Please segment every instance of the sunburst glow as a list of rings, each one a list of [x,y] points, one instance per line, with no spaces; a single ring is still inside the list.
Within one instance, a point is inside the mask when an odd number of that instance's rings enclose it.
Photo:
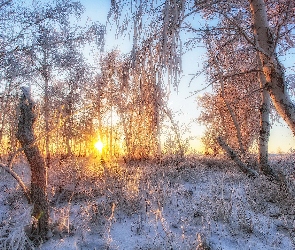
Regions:
[[[102,142],[101,141],[97,141],[94,146],[95,146],[96,149],[101,153],[104,146]]]

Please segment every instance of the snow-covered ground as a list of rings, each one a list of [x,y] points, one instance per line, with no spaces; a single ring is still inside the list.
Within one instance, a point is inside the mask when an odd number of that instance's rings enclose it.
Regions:
[[[240,172],[233,163],[223,159],[213,159],[202,157],[187,157],[186,159],[168,158],[160,162],[134,162],[127,165],[123,162],[118,164],[101,163],[96,159],[73,159],[53,162],[49,172],[49,186],[48,190],[51,207],[51,215],[49,239],[38,248],[43,250],[62,249],[206,249],[295,249],[295,187],[295,155],[275,156],[271,157],[272,166],[287,176],[287,187],[270,181],[263,176],[253,179]],[[31,207],[27,204],[20,188],[9,174],[1,170],[0,179],[0,249],[28,249],[33,248],[25,232],[31,222],[30,213]],[[17,173],[24,178],[25,183],[29,183],[29,171],[25,162],[19,161],[14,168]]]

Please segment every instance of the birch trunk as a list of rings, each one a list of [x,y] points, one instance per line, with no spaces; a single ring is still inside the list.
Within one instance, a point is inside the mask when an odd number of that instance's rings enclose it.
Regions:
[[[253,22],[254,26],[254,31],[256,39],[256,46],[258,47],[259,51],[260,58],[262,63],[262,67],[266,82],[267,89],[269,92],[273,103],[280,116],[285,120],[295,136],[295,106],[290,99],[287,92],[285,82],[284,75],[284,71],[275,53],[275,41],[271,31],[269,25],[267,18],[266,6],[264,0],[249,0],[251,9]]]
[[[49,132],[49,75],[48,58],[48,53],[44,47],[43,54],[43,60],[42,71],[42,75],[44,79],[44,108],[45,128],[45,148],[46,162],[46,166],[49,167],[50,161],[49,142],[50,141],[49,134],[50,130]]]
[[[263,89],[261,94],[262,98],[260,110],[260,124],[259,145],[259,161],[260,167],[263,172],[268,172],[268,167],[269,169],[268,162],[268,146],[270,131],[269,113],[270,111],[270,98],[269,94],[267,90]]]
[[[38,244],[46,239],[47,234],[48,230],[49,210],[49,206],[46,189],[47,185],[47,175],[45,163],[43,158],[40,153],[39,149],[35,143],[35,138],[33,130],[33,125],[35,121],[34,107],[34,103],[30,96],[30,92],[28,88],[22,88],[23,92],[20,101],[20,112],[18,124],[17,138],[20,142],[30,166],[31,170],[31,199],[34,206],[32,215],[36,220],[32,228],[32,233],[31,237],[34,242]]]
[[[260,86],[262,90],[261,93],[261,97],[260,118],[260,123],[259,144],[259,159],[258,157],[259,164],[261,171],[268,175],[269,174],[273,174],[272,170],[269,165],[268,162],[268,145],[270,133],[270,123],[269,119],[270,109],[270,97],[269,93],[266,89],[266,81],[264,76],[263,73],[259,73]],[[258,59],[260,67],[261,65],[262,67],[261,62],[259,58]]]

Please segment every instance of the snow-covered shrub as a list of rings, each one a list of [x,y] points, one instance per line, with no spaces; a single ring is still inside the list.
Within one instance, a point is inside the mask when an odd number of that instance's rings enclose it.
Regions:
[[[33,219],[31,217],[31,209],[24,206],[17,209],[9,211],[6,218],[0,223],[0,249],[10,250],[21,249],[34,249],[33,243],[28,236],[30,232],[26,230],[31,228],[29,226],[33,223]]]

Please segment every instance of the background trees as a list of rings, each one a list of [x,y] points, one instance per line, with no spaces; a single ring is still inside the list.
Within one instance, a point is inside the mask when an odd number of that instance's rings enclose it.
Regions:
[[[215,53],[218,57],[220,53],[231,59],[223,71],[223,77],[242,75],[244,79],[249,80],[255,71],[257,71],[251,81],[252,91],[257,93],[245,92],[246,96],[250,94],[253,96],[260,92],[260,108],[256,108],[256,112],[251,112],[252,116],[260,117],[259,140],[259,162],[262,170],[266,173],[271,172],[267,166],[267,145],[269,134],[270,125],[269,116],[269,109],[270,105],[269,94],[276,109],[293,131],[292,118],[294,110],[294,105],[291,101],[287,89],[287,82],[284,77],[284,70],[279,61],[278,55],[284,53],[294,45],[292,41],[294,31],[292,26],[294,22],[293,12],[289,10],[294,9],[294,4],[289,1],[283,1],[279,3],[271,2],[257,1],[250,1],[250,5],[232,2],[227,9],[222,5],[224,9],[221,13],[220,21],[217,26],[218,30],[214,29],[211,40],[222,41],[220,45],[216,48]],[[264,14],[264,22],[263,27],[267,27],[268,37],[257,34],[258,22],[261,24],[262,20],[257,20]],[[265,11],[257,16],[253,15],[254,4],[260,10]],[[231,54],[238,52],[238,60],[232,60]],[[246,68],[236,69],[236,64],[244,64]],[[254,133],[258,131],[253,124],[249,127]],[[254,102],[250,100],[246,104],[250,107]],[[213,8],[208,14],[213,15],[215,11]],[[247,53],[247,57],[241,56],[241,53]],[[279,21],[278,15],[285,17]],[[230,48],[229,44],[234,46],[230,49],[224,50]],[[260,85],[260,91],[256,91],[259,87]],[[267,42],[267,38],[272,40]],[[268,47],[264,45],[268,42]],[[270,74],[269,71],[276,72]],[[265,67],[269,67],[267,71]],[[235,71],[227,72],[235,69]],[[255,13],[258,13],[256,9]]]
[[[254,142],[259,140],[260,155],[259,160],[262,168],[267,172],[267,144],[269,133],[269,94],[277,111],[286,122],[292,131],[294,131],[294,105],[290,98],[284,74],[284,69],[279,60],[279,55],[294,47],[294,2],[287,0],[278,2],[274,1],[213,1],[151,1],[135,3],[127,1],[113,1],[113,11],[115,19],[120,20],[124,8],[128,8],[131,12],[129,19],[124,16],[124,21],[118,30],[125,29],[128,23],[133,34],[135,48],[141,40],[143,44],[151,38],[150,44],[153,49],[149,50],[150,55],[158,49],[159,59],[155,59],[155,64],[160,63],[164,68],[157,68],[160,73],[165,68],[176,84],[181,68],[180,58],[182,49],[185,50],[180,37],[181,32],[193,32],[196,36],[191,43],[202,40],[207,46],[208,52],[208,60],[205,66],[213,88],[213,95],[203,97],[201,101],[206,113],[201,118],[208,126],[207,136],[222,136],[226,139],[226,143],[239,151],[242,155],[252,147]],[[201,15],[208,22],[203,26],[196,26],[194,20]],[[215,139],[204,138],[216,151],[218,146],[213,146]]]
[[[49,206],[47,198],[47,167],[49,166],[50,150],[55,143],[50,142],[50,134],[56,128],[53,123],[56,114],[55,109],[61,111],[59,105],[55,108],[53,101],[53,95],[60,89],[56,88],[54,93],[53,82],[58,80],[57,76],[61,76],[59,80],[69,83],[69,91],[63,101],[66,115],[63,122],[67,128],[65,135],[68,148],[70,150],[69,140],[73,138],[71,131],[75,131],[71,119],[73,115],[76,90],[84,78],[85,68],[84,57],[77,47],[86,41],[90,43],[94,39],[98,47],[102,44],[104,32],[103,26],[94,25],[78,30],[77,26],[71,26],[69,19],[72,14],[79,16],[83,8],[80,3],[68,1],[57,1],[51,4],[42,4],[38,2],[32,2],[32,6],[23,6],[15,1],[2,1],[0,5],[1,17],[1,47],[0,56],[1,73],[0,78],[1,104],[1,126],[0,141],[6,142],[1,145],[1,155],[11,154],[7,161],[7,165],[1,164],[21,185],[26,192],[24,184],[14,171],[12,161],[18,151],[23,151],[31,168],[30,192],[26,194],[33,207],[32,215],[34,219],[31,232],[28,236],[37,245],[46,240],[49,227]],[[37,106],[32,99],[31,89],[35,89],[33,93],[41,99]],[[44,154],[48,160],[46,166],[39,147],[44,141]],[[21,97],[18,106],[17,101],[22,84],[27,84],[29,87],[22,87]],[[21,150],[16,150],[17,145],[15,137],[20,141]],[[36,125],[34,133],[33,126],[37,119],[42,124]],[[40,110],[39,117],[35,114]],[[44,120],[40,119],[43,115]]]
[[[33,2],[25,5],[19,1],[8,0],[0,2],[0,106],[1,110],[0,131],[1,162],[7,162],[0,165],[13,175],[27,192],[25,186],[13,172],[12,162],[18,151],[24,151],[31,166],[31,196],[36,208],[32,213],[40,225],[41,238],[45,241],[49,215],[46,194],[47,169],[51,158],[61,160],[68,157],[87,156],[92,159],[98,156],[97,166],[107,172],[104,160],[113,161],[118,157],[126,160],[154,158],[163,152],[174,153],[184,157],[187,142],[181,138],[183,133],[167,104],[170,85],[177,89],[182,72],[181,56],[197,43],[201,43],[207,48],[207,59],[204,68],[211,91],[198,99],[203,111],[199,119],[207,128],[204,139],[207,153],[217,154],[223,149],[241,166],[242,170],[257,175],[245,163],[253,147],[258,144],[260,169],[266,174],[274,175],[268,164],[267,146],[270,128],[270,107],[273,106],[294,132],[294,104],[291,96],[294,77],[285,78],[284,67],[279,63],[280,54],[294,47],[294,1],[284,0],[279,2],[255,0],[249,1],[178,1],[174,0],[152,1],[113,1],[109,21],[117,21],[119,33],[129,32],[133,42],[131,51],[124,54],[117,50],[95,54],[96,60],[85,55],[87,49],[93,54],[103,47],[105,25],[93,23],[82,24],[77,22],[83,11],[83,6],[78,2],[58,0],[52,3]],[[28,134],[19,129],[27,122],[22,109],[31,105],[29,114],[38,113],[37,118],[31,116]],[[19,88],[28,84],[28,90],[36,99],[36,105],[32,105],[31,96],[20,93]],[[167,120],[174,135],[169,134],[165,144],[162,138]],[[102,141],[104,146],[98,153],[94,149],[94,143],[98,140]],[[207,22],[202,26],[195,26],[195,19],[202,17]],[[181,38],[192,32],[191,40],[185,44]],[[44,231],[41,227],[41,213],[45,214]],[[16,120],[22,120],[19,124],[17,133]],[[77,169],[78,177],[82,169]],[[44,166],[43,155],[47,160]],[[25,136],[33,137],[24,140]]]
[[[26,6],[18,5],[18,1],[7,1],[2,3],[1,8],[3,18],[1,20],[2,35],[1,52],[1,106],[5,112],[1,113],[1,141],[3,137],[3,131],[9,131],[12,127],[8,121],[13,112],[8,112],[9,106],[15,107],[17,102],[12,102],[13,97],[18,95],[19,86],[26,84],[32,88],[34,94],[39,97],[38,106],[40,118],[37,125],[39,137],[38,142],[43,146],[48,159],[51,152],[57,146],[50,145],[51,135],[58,129],[56,125],[67,127],[62,136],[66,138],[67,149],[70,154],[69,142],[75,129],[71,127],[72,121],[78,102],[77,98],[83,90],[81,88],[86,81],[91,81],[90,67],[87,63],[83,51],[86,45],[101,48],[105,31],[103,25],[95,23],[86,24],[84,27],[80,27],[77,22],[73,22],[73,17],[78,19],[83,11],[83,7],[79,2],[63,1],[57,1],[53,4],[42,4],[36,1]],[[11,150],[3,143],[1,149],[5,154]],[[9,133],[5,133],[5,141],[13,141],[8,137]],[[58,96],[63,100],[54,101]]]
[[[217,1],[140,1],[135,3],[131,1],[113,1],[109,22],[114,18],[118,21],[118,33],[129,32],[133,42],[132,50],[126,54],[116,51],[96,55],[99,60],[94,65],[85,55],[85,48],[95,48],[97,52],[102,47],[105,29],[103,25],[89,23],[83,26],[77,22],[83,11],[83,7],[80,3],[59,0],[52,4],[36,6],[18,6],[18,1],[4,1],[1,6],[2,17],[1,24],[1,96],[0,103],[2,110],[0,128],[1,152],[7,154],[17,147],[15,120],[17,116],[16,104],[19,96],[18,87],[24,84],[30,85],[33,93],[37,98],[37,107],[39,118],[35,126],[40,148],[49,161],[50,153],[66,156],[91,154],[94,140],[101,139],[107,145],[104,150],[104,154],[113,155],[120,148],[131,158],[144,158],[156,155],[161,152],[163,120],[169,120],[174,127],[167,104],[168,96],[167,85],[177,88],[182,72],[181,56],[198,43],[202,43],[207,48],[207,61],[204,67],[212,92],[200,98],[200,105],[205,108],[199,120],[208,128],[204,140],[209,153],[210,149],[216,153],[221,149],[215,138],[220,137],[232,148],[244,157],[254,145],[260,145],[260,167],[267,166],[267,144],[270,126],[269,111],[271,97],[275,107],[284,118],[289,120],[288,124],[292,128],[292,99],[287,95],[292,89],[283,76],[284,70],[278,61],[279,55],[294,47],[294,2],[286,0],[278,3],[274,1],[261,2]],[[267,32],[272,35],[270,47],[263,48],[266,36],[257,31],[262,21],[267,22]],[[265,9],[263,16],[268,15],[267,19],[259,20],[251,13],[251,8]],[[194,18],[201,18],[207,22],[202,26],[196,25]],[[181,141],[181,133],[175,133],[175,140]],[[183,37],[187,37],[188,32],[191,38],[189,42],[183,42]],[[284,98],[282,107],[278,98]],[[131,10],[125,15],[126,9]]]
[[[102,70],[101,81],[109,86],[107,106],[111,108],[111,112],[115,112],[118,117],[121,124],[124,137],[124,144],[126,148],[127,158],[144,158],[153,156],[159,153],[160,142],[159,138],[160,134],[161,110],[163,99],[163,92],[160,83],[156,77],[156,73],[151,66],[152,61],[144,60],[143,55],[145,51],[144,49],[141,51],[139,50],[130,55],[123,56],[114,51],[110,53],[102,60],[101,67]]]

